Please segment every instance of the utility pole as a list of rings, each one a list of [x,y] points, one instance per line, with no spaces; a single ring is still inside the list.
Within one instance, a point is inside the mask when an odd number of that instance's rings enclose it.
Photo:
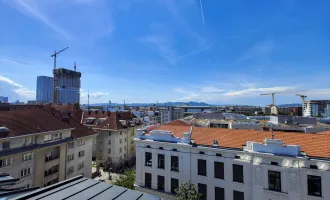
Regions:
[[[90,110],[89,97],[89,90],[88,93],[88,112]]]
[[[51,55],[51,57],[54,57],[54,63],[53,76],[54,74],[53,79],[53,103],[56,103],[57,98],[56,87],[56,82],[57,84],[56,79],[55,71],[56,67],[56,61],[57,55],[69,48],[70,47],[67,47],[63,49],[57,52],[56,53],[56,49],[54,53],[54,54]]]

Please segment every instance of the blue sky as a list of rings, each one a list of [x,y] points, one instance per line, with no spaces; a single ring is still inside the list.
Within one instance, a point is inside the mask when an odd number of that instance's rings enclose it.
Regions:
[[[9,96],[10,100],[18,98],[23,101],[35,99],[36,75],[52,75],[53,61],[49,54],[68,46],[70,48],[58,56],[58,67],[73,68],[74,60],[77,64],[77,70],[82,72],[82,103],[86,102],[87,91],[90,91],[91,102],[133,102],[201,101],[219,104],[242,104],[265,105],[271,103],[270,96],[260,96],[260,93],[277,92],[288,92],[276,96],[276,104],[285,103],[300,102],[300,98],[293,96],[295,92],[306,94],[309,99],[330,99],[330,1],[326,0],[311,1],[291,0],[253,0],[249,1],[237,0],[202,0],[202,8],[199,0],[54,0],[50,1],[40,0],[0,0],[0,95]]]

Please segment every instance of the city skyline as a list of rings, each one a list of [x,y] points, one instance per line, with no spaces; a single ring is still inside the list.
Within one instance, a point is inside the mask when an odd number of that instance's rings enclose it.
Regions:
[[[276,92],[294,92],[290,94],[282,94],[275,97],[275,104],[300,103],[301,99],[293,94],[297,92],[307,95],[307,99],[329,99],[330,93],[328,76],[330,61],[330,7],[328,1],[308,2],[286,1],[267,2],[258,0],[250,2],[203,1],[202,15],[200,2],[196,0],[163,0],[151,1],[145,0],[101,1],[90,0],[54,1],[11,1],[5,0],[0,2],[0,26],[8,28],[1,33],[0,46],[0,95],[9,97],[10,101],[18,99],[25,101],[35,99],[37,76],[52,76],[53,60],[49,55],[69,45],[69,49],[58,56],[57,66],[73,70],[74,62],[77,62],[77,71],[82,72],[81,103],[87,103],[87,93],[90,92],[90,103],[105,103],[109,101],[120,103],[124,100],[129,103],[145,103],[179,101],[185,102],[192,101],[214,104],[225,104],[264,105],[271,103],[271,96],[260,96],[261,93]]]

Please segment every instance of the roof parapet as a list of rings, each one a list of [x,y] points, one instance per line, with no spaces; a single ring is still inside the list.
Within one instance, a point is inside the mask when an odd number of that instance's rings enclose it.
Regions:
[[[244,151],[255,152],[264,153],[268,153],[276,155],[299,156],[300,155],[301,155],[300,145],[285,145],[283,141],[278,139],[270,139],[266,138],[264,141],[264,144],[259,143],[257,142],[247,141],[247,145],[244,147]]]
[[[148,140],[161,141],[179,143],[189,144],[191,143],[190,139],[190,135],[192,135],[188,132],[185,132],[184,135],[183,139],[181,138],[174,137],[172,132],[171,131],[161,130],[153,130],[147,134],[145,133],[147,133],[146,129],[137,129],[136,139]]]

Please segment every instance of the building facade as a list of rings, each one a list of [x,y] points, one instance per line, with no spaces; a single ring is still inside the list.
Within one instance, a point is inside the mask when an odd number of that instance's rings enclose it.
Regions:
[[[96,136],[94,132],[89,132],[84,126],[76,128],[65,123],[50,113],[44,108],[36,106],[18,106],[16,105],[0,110],[0,131],[1,135],[0,142],[0,169],[2,173],[7,173],[12,177],[21,179],[12,188],[23,187],[31,187],[35,186],[40,187],[47,186],[69,178],[78,175],[82,174],[87,177],[91,177],[92,163],[92,138]]]
[[[171,106],[167,106],[169,107],[159,107],[158,110],[158,122],[161,124],[165,124],[175,120],[180,119],[184,117],[184,109],[182,108]]]
[[[53,94],[53,79],[52,77],[42,76],[38,76],[37,78],[36,95],[36,101],[39,103],[51,103],[53,99],[52,100]]]
[[[60,103],[65,104],[70,103],[72,104],[81,102],[80,101],[80,92],[81,84],[80,77],[81,79],[81,74],[82,73],[63,68],[53,69],[54,79],[54,84],[55,84],[53,92],[53,103]]]
[[[94,130],[98,134],[94,141],[93,156],[96,163],[97,167],[102,166],[107,169],[111,168],[111,169],[115,171],[126,165],[134,164],[135,160],[135,148],[134,139],[136,136],[136,130],[142,126],[140,119],[138,118],[130,112],[111,112],[101,111],[95,110],[97,111],[84,111],[82,115],[82,124]]]
[[[8,97],[0,96],[0,103],[10,103],[8,101]]]
[[[322,115],[326,110],[329,104],[330,104],[330,100],[308,100],[310,101],[306,101],[303,103],[302,110],[303,116],[308,117],[312,116],[315,117],[322,116]]]
[[[330,134],[301,134],[296,137],[292,137],[292,133],[275,133],[276,136],[284,140],[272,139],[271,133],[258,131],[242,131],[206,128],[194,128],[174,126],[163,126],[146,134],[143,130],[138,130],[136,141],[136,189],[170,199],[175,199],[175,190],[181,184],[189,181],[196,186],[203,199],[214,200],[222,199],[235,200],[263,200],[267,199],[290,200],[303,200],[330,199],[330,192],[326,189],[330,179],[330,164],[329,159],[330,155],[325,149],[329,147],[322,140],[330,142]]]

